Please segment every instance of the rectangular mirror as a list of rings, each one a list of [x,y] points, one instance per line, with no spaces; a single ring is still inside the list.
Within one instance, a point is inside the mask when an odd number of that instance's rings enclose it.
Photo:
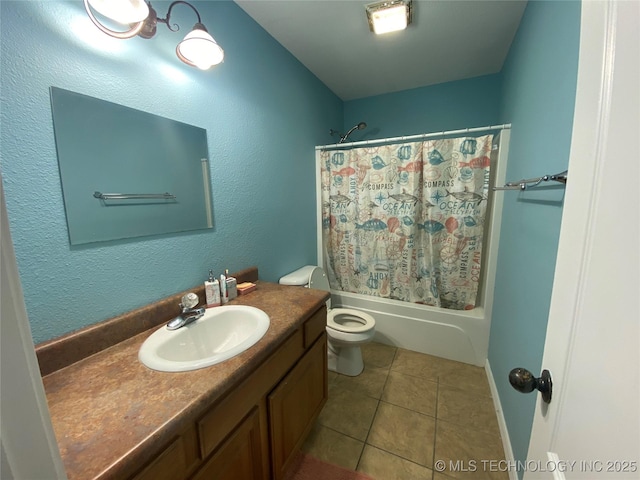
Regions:
[[[55,87],[50,88],[54,130],[70,243],[74,245],[157,234],[212,228],[212,210],[210,188],[207,137],[206,130],[169,119]]]

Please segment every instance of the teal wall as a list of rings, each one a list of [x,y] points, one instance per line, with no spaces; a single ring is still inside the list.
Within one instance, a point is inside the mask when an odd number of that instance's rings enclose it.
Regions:
[[[362,121],[367,122],[367,129],[354,131],[350,137],[350,141],[355,141],[416,134],[472,127],[480,127],[499,123],[501,84],[502,75],[494,74],[462,80],[344,102],[344,132]],[[331,138],[327,137],[325,143],[331,143]]]
[[[565,188],[550,186],[522,192],[505,191],[501,230],[489,351],[489,360],[498,390],[516,461],[526,459],[536,399],[534,394],[524,395],[512,389],[508,382],[508,372],[515,367],[524,367],[536,374],[540,373],[552,287]],[[580,22],[580,3],[575,1],[530,1],[527,7],[503,69],[503,87],[500,122],[512,124],[507,178],[513,180],[557,173],[566,169],[568,164],[576,89]]]
[[[1,39],[0,89],[1,103],[1,166],[10,226],[34,341],[40,342],[146,304],[204,281],[209,268],[237,270],[257,264],[262,278],[270,281],[316,259],[315,202],[314,146],[323,142],[327,130],[343,123],[343,103],[232,1],[196,1],[202,20],[226,53],[225,63],[204,72],[185,65],[175,57],[175,46],[196,21],[191,9],[179,5],[172,11],[172,20],[183,28],[174,34],[161,24],[153,41],[136,38],[124,41],[105,36],[91,24],[80,1],[4,1],[0,2]],[[57,86],[204,128],[208,133],[213,203],[214,229],[124,240],[74,247],[69,245],[54,139],[48,87]],[[161,17],[165,15],[169,2],[152,2]]]

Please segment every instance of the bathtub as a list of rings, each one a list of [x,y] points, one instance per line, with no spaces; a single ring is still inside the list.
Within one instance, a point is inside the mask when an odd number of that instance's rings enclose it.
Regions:
[[[382,298],[332,290],[332,307],[352,308],[367,312],[373,316],[376,322],[376,330],[374,341],[440,357],[480,366],[485,366],[488,348],[490,319],[485,318],[485,310],[481,307],[466,311],[451,310]]]

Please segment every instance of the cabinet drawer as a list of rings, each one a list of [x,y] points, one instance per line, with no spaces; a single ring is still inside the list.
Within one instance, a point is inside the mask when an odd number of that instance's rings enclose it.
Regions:
[[[309,348],[322,333],[326,331],[327,317],[327,311],[325,306],[319,310],[309,319],[304,324],[304,345],[305,349]]]
[[[132,478],[135,480],[173,480],[181,478],[185,478],[186,474],[199,462],[199,458],[197,454],[197,441],[195,428],[191,427],[182,435],[178,437],[143,470]]]

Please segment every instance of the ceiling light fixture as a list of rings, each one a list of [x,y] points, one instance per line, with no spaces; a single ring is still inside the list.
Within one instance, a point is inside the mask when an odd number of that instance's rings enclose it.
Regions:
[[[412,0],[390,0],[371,4],[365,6],[369,25],[371,31],[377,34],[383,34],[396,31],[403,30],[411,23],[412,17]]]
[[[179,59],[189,65],[205,70],[222,62],[224,58],[224,51],[215,41],[201,22],[200,14],[193,5],[185,1],[175,1],[171,3],[167,12],[166,18],[158,18],[157,14],[149,2],[142,0],[84,0],[85,9],[92,22],[103,32],[110,36],[120,39],[128,39],[137,35],[149,39],[156,35],[157,23],[164,23],[170,31],[175,32],[179,30],[179,25],[170,25],[170,17],[172,9],[176,4],[183,4],[188,6],[197,14],[197,22],[193,28],[177,46],[176,53]],[[94,15],[93,10],[105,17],[115,22],[128,25],[129,29],[125,31],[115,31],[102,24]]]

